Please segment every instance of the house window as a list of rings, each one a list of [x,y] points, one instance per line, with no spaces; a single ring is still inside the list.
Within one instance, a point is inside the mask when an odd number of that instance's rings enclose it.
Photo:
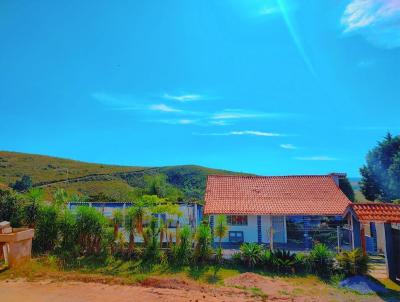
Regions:
[[[229,242],[234,243],[240,243],[244,242],[243,233],[242,231],[230,231],[229,234]]]
[[[246,215],[230,215],[232,216],[227,216],[227,221],[228,225],[234,226],[241,225],[246,225],[248,224],[247,217]]]

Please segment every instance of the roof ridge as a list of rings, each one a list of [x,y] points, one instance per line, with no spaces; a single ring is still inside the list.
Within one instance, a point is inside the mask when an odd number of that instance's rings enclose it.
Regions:
[[[257,175],[241,175],[231,174],[227,175],[221,174],[209,174],[208,177],[223,177],[242,178],[280,178],[299,177],[333,177],[333,175],[329,174],[303,174],[283,175]]]

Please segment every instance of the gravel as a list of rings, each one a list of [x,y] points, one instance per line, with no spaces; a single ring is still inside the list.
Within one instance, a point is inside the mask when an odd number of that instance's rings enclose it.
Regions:
[[[346,279],[340,282],[339,286],[343,288],[350,289],[362,294],[379,293],[385,293],[389,291],[384,287],[384,286],[377,283],[371,279],[363,276],[355,276]]]

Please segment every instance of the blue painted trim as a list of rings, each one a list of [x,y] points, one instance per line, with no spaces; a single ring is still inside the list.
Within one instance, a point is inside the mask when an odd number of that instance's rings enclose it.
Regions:
[[[259,214],[257,217],[257,227],[258,243],[260,244],[262,243],[262,239],[261,224],[261,217]]]
[[[353,240],[354,244],[353,248],[355,249],[360,248],[362,247],[361,240],[361,227],[360,222],[355,219],[353,215],[352,219],[353,229]]]
[[[214,243],[214,215],[211,215],[210,218],[210,224],[212,239],[212,243]]]

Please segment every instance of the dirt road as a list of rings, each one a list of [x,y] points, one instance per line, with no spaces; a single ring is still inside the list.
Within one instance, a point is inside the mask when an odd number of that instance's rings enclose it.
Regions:
[[[219,286],[205,285],[186,280],[170,278],[159,279],[155,278],[146,279],[139,285],[112,285],[99,283],[55,280],[28,281],[21,279],[4,281],[0,281],[0,301],[15,302],[111,302],[125,302],[129,301],[142,302],[151,302],[155,301],[172,302],[230,301],[235,302],[262,301],[289,302],[319,302],[338,301],[342,302],[353,301],[389,301],[376,296],[364,296],[340,291],[331,287],[321,286],[321,283],[298,284],[279,279],[264,277],[250,273],[246,273],[226,280],[226,286]]]

